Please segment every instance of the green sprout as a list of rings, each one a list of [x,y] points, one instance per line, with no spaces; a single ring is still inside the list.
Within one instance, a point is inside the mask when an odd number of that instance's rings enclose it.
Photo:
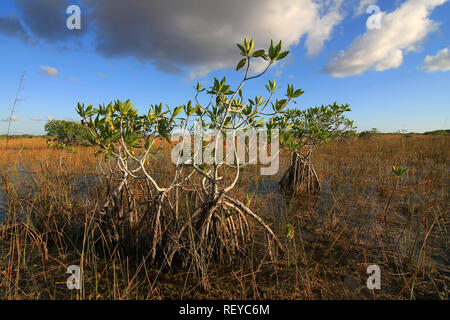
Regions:
[[[392,166],[392,171],[389,175],[396,178],[394,187],[390,195],[382,214],[383,216],[384,223],[386,226],[387,220],[387,212],[392,199],[395,192],[398,186],[400,180],[403,180],[404,176],[408,173],[409,169],[403,167],[399,167],[397,168],[394,166]]]
[[[286,227],[286,238],[288,238],[292,240],[294,236],[294,229],[292,225],[293,224],[287,224]]]
[[[408,173],[409,169],[407,168],[400,167],[396,168],[394,165],[392,168],[392,173],[391,171],[390,176],[394,176],[400,179],[401,180],[403,180],[404,175],[407,173]]]

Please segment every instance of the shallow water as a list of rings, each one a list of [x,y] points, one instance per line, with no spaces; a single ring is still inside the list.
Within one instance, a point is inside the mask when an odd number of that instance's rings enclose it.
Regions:
[[[83,174],[77,176],[68,178],[67,183],[73,186],[74,194],[75,198],[81,201],[86,201],[89,197],[89,192],[92,187],[95,187],[99,179],[99,177],[93,174]],[[19,191],[24,194],[27,194],[27,196],[32,196],[34,192],[33,188],[34,188],[36,183],[33,180],[36,173],[21,167],[17,169],[16,173],[8,176],[14,184],[20,184],[21,187]],[[1,183],[0,186],[0,222],[3,221],[8,211],[7,208],[7,200],[5,192],[3,192]]]

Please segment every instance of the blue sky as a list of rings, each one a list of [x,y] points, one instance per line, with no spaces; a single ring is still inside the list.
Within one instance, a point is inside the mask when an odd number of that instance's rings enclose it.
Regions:
[[[248,97],[265,94],[264,84],[271,78],[284,88],[290,83],[306,92],[298,101],[297,107],[302,108],[335,102],[348,103],[352,106],[351,116],[360,131],[375,127],[387,133],[402,130],[420,132],[450,127],[450,57],[448,49],[450,45],[450,1],[438,0],[370,1],[340,1],[284,0],[236,1],[250,10],[231,5],[216,12],[214,8],[222,3],[209,0],[209,6],[196,7],[180,1],[175,8],[158,1],[131,1],[124,7],[125,1],[3,0],[0,5],[0,86],[0,134],[6,133],[9,115],[22,72],[26,72],[24,86],[15,110],[12,133],[42,134],[46,119],[77,119],[74,109],[78,101],[94,105],[118,99],[130,99],[143,113],[149,105],[161,102],[174,107],[187,102],[194,94],[193,86],[198,81],[207,86],[214,77],[226,77],[235,85],[243,75],[234,71],[239,52],[234,43],[245,36],[255,37],[256,46],[266,48],[270,39],[281,40],[291,52],[284,62],[277,65],[262,79],[249,83],[245,90]],[[75,3],[81,7],[81,31],[66,29],[64,8]],[[370,15],[360,9],[374,3],[380,8],[381,26],[379,30],[366,30],[366,22]],[[41,70],[45,65],[58,70],[53,73]],[[247,21],[242,23],[242,12],[250,12]]]

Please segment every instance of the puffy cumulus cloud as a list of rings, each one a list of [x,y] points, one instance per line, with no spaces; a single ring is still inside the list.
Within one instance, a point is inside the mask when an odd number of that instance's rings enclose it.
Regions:
[[[331,61],[325,66],[324,71],[335,77],[342,77],[360,74],[371,69],[378,71],[382,71],[393,68],[397,68],[402,64],[404,54],[416,50],[419,45],[425,40],[428,34],[439,28],[437,23],[429,19],[430,13],[438,6],[449,0],[406,0],[403,4],[391,13],[380,12],[381,22],[381,29],[367,30],[366,33],[356,38],[346,51],[342,51]]]
[[[422,69],[428,72],[443,71],[450,71],[450,52],[449,47],[448,47],[441,50],[434,56],[427,55],[424,60],[424,65],[423,63]]]
[[[50,77],[54,77],[58,75],[59,73],[59,72],[56,68],[49,66],[40,66],[41,71],[46,75]]]
[[[255,37],[257,47],[266,47],[271,39],[283,41],[285,48],[298,44],[301,38],[305,35],[308,54],[315,55],[322,49],[324,41],[330,39],[333,28],[344,18],[339,9],[342,1],[325,1],[320,4],[312,0],[247,0],[213,1],[209,0],[191,2],[185,1],[149,1],[145,3],[137,0],[131,0],[132,5],[118,0],[109,1],[100,0],[93,7],[93,14],[97,23],[99,39],[98,49],[105,55],[133,55],[142,60],[153,60],[159,69],[170,72],[178,72],[185,66],[191,66],[190,77],[202,76],[214,69],[219,69],[234,65],[239,54],[235,44],[245,37]]]
[[[150,61],[160,70],[173,73],[189,71],[192,76],[203,75],[214,69],[233,66],[240,54],[235,45],[246,37],[254,37],[257,47],[265,47],[270,43],[270,39],[282,40],[285,48],[298,44],[303,37],[307,38],[305,44],[309,55],[314,55],[320,52],[326,40],[330,39],[333,29],[344,18],[341,9],[342,0],[328,0],[324,1],[308,0],[226,0],[172,0],[168,1],[152,0],[80,0],[82,17],[82,30],[86,25],[95,33],[97,51],[107,57],[123,57],[130,56],[142,61]],[[72,33],[65,28],[65,10],[68,4],[67,0],[16,0],[24,22],[32,34],[49,41],[60,41]]]

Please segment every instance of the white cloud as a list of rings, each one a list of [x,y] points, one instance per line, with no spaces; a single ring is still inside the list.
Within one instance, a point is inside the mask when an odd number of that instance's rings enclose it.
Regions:
[[[377,4],[378,0],[360,0],[359,2],[359,6],[355,9],[354,16],[358,16],[366,12],[367,8],[371,5]]]
[[[49,122],[50,121],[55,119],[51,116],[46,116],[46,118]]]
[[[378,71],[382,71],[393,68],[397,68],[402,64],[404,54],[413,51],[417,50],[420,45],[426,38],[428,34],[439,28],[437,23],[429,19],[430,14],[434,8],[446,2],[448,0],[406,0],[399,8],[390,13],[381,12],[381,29],[368,30],[362,35],[356,38],[346,51],[342,51],[323,69],[329,74],[335,77],[342,77],[360,74],[371,69]]]
[[[98,41],[96,50],[108,57],[116,57],[131,56],[141,61],[150,61],[163,71],[177,73],[186,71],[193,77],[206,75],[212,70],[235,66],[239,57],[239,51],[236,47],[236,42],[242,42],[244,37],[255,38],[255,48],[266,48],[270,43],[271,38],[275,41],[282,40],[284,49],[298,44],[304,36],[308,55],[313,56],[320,52],[325,42],[330,39],[334,27],[342,21],[343,17],[341,8],[342,0],[317,1],[313,0],[226,0],[214,0],[190,2],[184,1],[96,0],[85,0],[81,2],[91,8],[89,18],[95,21],[95,31]]]
[[[96,76],[97,75],[99,77],[107,77],[107,75],[101,72],[97,72]]]
[[[58,75],[59,73],[59,72],[56,68],[48,66],[40,66],[40,68],[44,74],[48,75],[46,76],[54,77]]]
[[[69,79],[74,82],[79,82],[79,79],[78,79],[74,77],[70,77]]]
[[[1,119],[1,121],[8,122],[9,122],[11,118],[11,121],[20,121],[21,119],[22,118],[12,115],[14,116],[9,116],[5,118]]]
[[[34,117],[30,118],[32,121],[42,121],[43,119],[39,117]]]
[[[424,65],[423,63],[422,69],[428,72],[443,71],[450,71],[450,52],[449,47],[448,47],[441,50],[434,56],[427,55],[424,60]]]
[[[234,67],[240,57],[235,44],[243,41],[243,37],[254,38],[256,48],[266,48],[272,39],[276,41],[282,40],[285,49],[298,45],[303,38],[309,56],[317,55],[322,49],[325,41],[329,40],[335,27],[343,21],[343,0],[200,0],[193,1],[179,0],[162,1],[158,0],[78,0],[85,10],[87,21],[96,22],[91,24],[89,29],[95,40],[95,50],[107,58],[124,57],[131,57],[141,62],[150,62],[164,72],[189,74],[193,77],[207,74],[213,70],[229,67]],[[18,22],[22,22],[32,35],[45,41],[56,42],[72,39],[77,34],[60,26],[64,25],[64,15],[59,15],[67,6],[67,0],[30,1],[26,0],[16,0],[22,21],[17,21],[6,31],[0,27],[0,32],[8,32],[13,36],[19,36]],[[57,75],[57,69],[46,69],[46,74],[53,76]],[[97,72],[98,77],[105,76]]]

